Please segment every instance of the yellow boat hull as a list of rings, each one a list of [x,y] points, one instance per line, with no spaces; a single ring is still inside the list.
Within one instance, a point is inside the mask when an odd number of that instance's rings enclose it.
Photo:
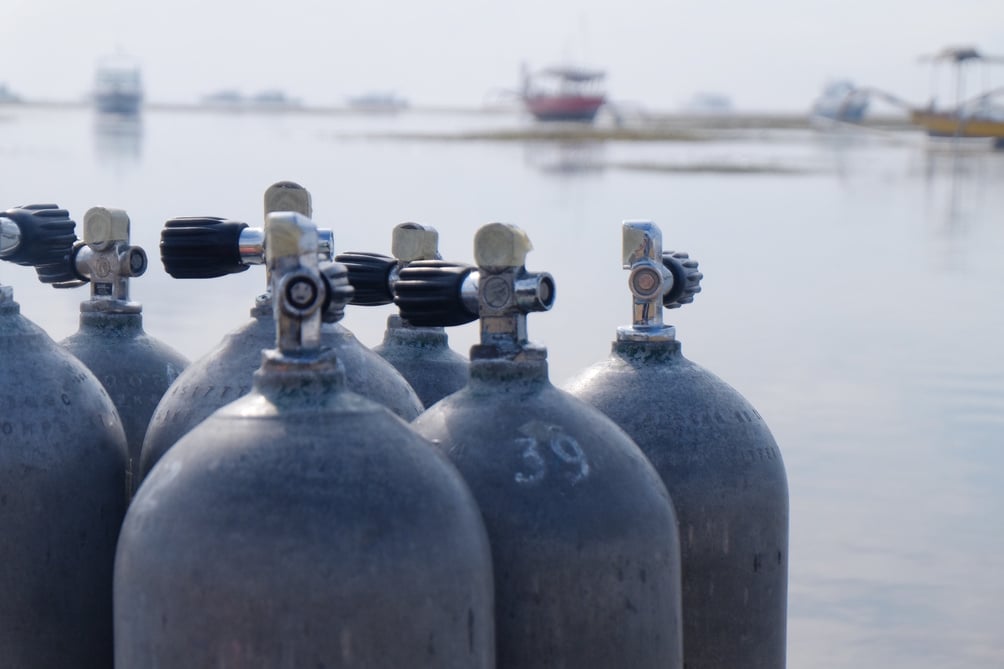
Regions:
[[[910,116],[913,123],[922,127],[932,136],[987,138],[1004,139],[1004,121],[976,117],[970,118],[960,118],[957,114],[920,111],[913,111]]]

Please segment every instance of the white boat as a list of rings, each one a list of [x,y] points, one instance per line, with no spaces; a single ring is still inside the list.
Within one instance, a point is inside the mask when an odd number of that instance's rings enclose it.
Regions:
[[[290,97],[284,92],[278,89],[266,89],[252,95],[247,99],[247,103],[250,108],[258,110],[283,110],[300,108],[303,105],[299,99]]]
[[[298,99],[287,96],[284,92],[278,89],[267,89],[251,95],[245,95],[236,89],[222,89],[201,98],[201,104],[208,108],[237,112],[261,112],[284,111],[302,108],[302,102]]]
[[[860,124],[869,106],[869,95],[847,80],[836,80],[827,84],[819,98],[814,103],[811,110],[811,116],[817,119]]]
[[[393,92],[375,91],[356,96],[347,99],[347,106],[353,110],[372,113],[395,113],[406,109],[410,106],[407,100]]]
[[[4,83],[0,83],[0,104],[17,103],[23,102],[22,101],[21,97],[15,93]]]
[[[96,72],[93,96],[95,107],[100,113],[133,116],[140,112],[143,96],[143,90],[139,64],[132,58],[119,53],[102,59],[99,63]]]
[[[688,114],[705,115],[724,115],[731,114],[734,110],[732,100],[727,96],[723,94],[714,92],[697,92],[683,107],[683,111]]]
[[[233,109],[240,107],[246,103],[246,99],[240,92],[235,89],[223,89],[201,97],[201,104],[209,107]]]

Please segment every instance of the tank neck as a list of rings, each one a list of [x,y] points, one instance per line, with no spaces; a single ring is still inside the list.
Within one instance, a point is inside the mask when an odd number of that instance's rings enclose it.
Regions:
[[[118,314],[139,314],[143,311],[141,303],[124,300],[97,298],[94,298],[80,303],[80,314],[89,313]]]
[[[85,311],[81,310],[79,322],[81,329],[98,329],[102,330],[113,329],[120,331],[134,332],[138,334],[143,331],[143,321],[141,312],[128,313],[95,311]]]
[[[344,368],[330,349],[324,349],[309,355],[289,355],[277,350],[266,350],[262,352],[262,364],[259,370],[255,372],[253,384],[256,391],[278,406],[302,407],[322,405],[331,395],[345,390],[345,379]]]
[[[501,345],[493,343],[483,343],[472,346],[470,350],[470,362],[479,361],[518,362],[547,361],[547,351],[546,347],[528,342],[524,342],[515,348],[510,348],[507,341]]]
[[[666,343],[674,341],[676,336],[675,326],[668,326],[663,324],[660,316],[657,323],[642,324],[637,321],[631,326],[622,326],[617,328],[617,341],[628,343]],[[635,304],[636,310],[639,305]],[[658,310],[661,312],[661,305]]]
[[[682,355],[682,345],[677,339],[633,340],[624,340],[618,339],[612,343],[612,354],[626,359],[642,357],[648,362]]]
[[[397,344],[418,344],[429,346],[444,347],[448,346],[448,337],[444,328],[440,327],[415,327],[396,314],[388,317],[384,340],[384,344],[390,345]]]
[[[475,345],[472,349],[470,368],[470,383],[473,387],[494,385],[510,382],[544,384],[549,383],[548,365],[546,355],[536,359],[474,358]]]
[[[12,286],[0,285],[0,314],[5,315],[16,315],[20,313],[20,306],[14,299]]]

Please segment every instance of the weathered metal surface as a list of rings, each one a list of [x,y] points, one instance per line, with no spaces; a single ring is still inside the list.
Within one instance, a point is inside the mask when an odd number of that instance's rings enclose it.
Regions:
[[[82,362],[95,374],[113,400],[125,430],[128,449],[128,482],[130,491],[134,491],[139,481],[139,462],[144,439],[151,417],[166,391],[188,365],[188,360],[176,351],[143,330],[141,314],[122,314],[95,312],[81,312],[79,331],[60,342],[63,346]]]
[[[390,315],[388,319],[383,341],[372,350],[396,368],[409,383],[426,408],[465,386],[469,378],[469,361],[464,357],[449,347],[448,336],[443,328],[422,328],[410,326],[397,315]]]

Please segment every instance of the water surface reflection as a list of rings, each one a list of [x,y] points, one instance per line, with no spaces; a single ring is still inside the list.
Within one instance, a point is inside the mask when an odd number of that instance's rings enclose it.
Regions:
[[[95,151],[99,164],[117,169],[136,169],[142,158],[143,123],[141,115],[96,114],[94,122],[94,143]]]
[[[630,321],[630,301],[620,260],[620,220],[650,217],[662,227],[666,247],[688,251],[702,263],[704,290],[693,305],[669,314],[689,357],[727,380],[749,398],[772,428],[786,461],[792,498],[789,666],[825,669],[868,667],[1004,667],[1004,491],[1000,474],[1004,460],[1004,310],[1000,306],[1004,277],[1004,154],[982,151],[944,152],[914,134],[833,143],[804,132],[774,133],[710,142],[608,143],[600,149],[483,142],[399,141],[375,136],[390,126],[401,132],[505,123],[494,118],[400,115],[390,118],[146,113],[142,127],[107,133],[89,127],[86,113],[45,113],[0,123],[0,182],[13,203],[55,199],[78,217],[95,204],[123,207],[132,215],[134,241],[149,250],[151,271],[133,284],[132,296],[143,302],[148,331],[195,358],[244,321],[265,276],[253,270],[209,283],[170,280],[160,269],[155,252],[163,220],[180,215],[221,215],[261,224],[261,192],[276,179],[294,179],[311,189],[318,223],[335,229],[337,248],[388,252],[392,226],[409,219],[438,227],[444,257],[469,261],[475,228],[494,219],[525,227],[535,245],[528,267],[553,273],[558,287],[555,310],[530,317],[530,337],[548,346],[552,377],[558,384],[607,354],[617,326]],[[37,286],[30,270],[4,266],[2,280],[14,284],[24,312],[58,338],[76,330],[76,303],[85,297]],[[592,171],[596,163],[721,164],[795,167],[757,172]],[[388,309],[349,311],[345,323],[368,345],[380,341]],[[450,334],[455,349],[466,352],[477,330],[467,326]]]

